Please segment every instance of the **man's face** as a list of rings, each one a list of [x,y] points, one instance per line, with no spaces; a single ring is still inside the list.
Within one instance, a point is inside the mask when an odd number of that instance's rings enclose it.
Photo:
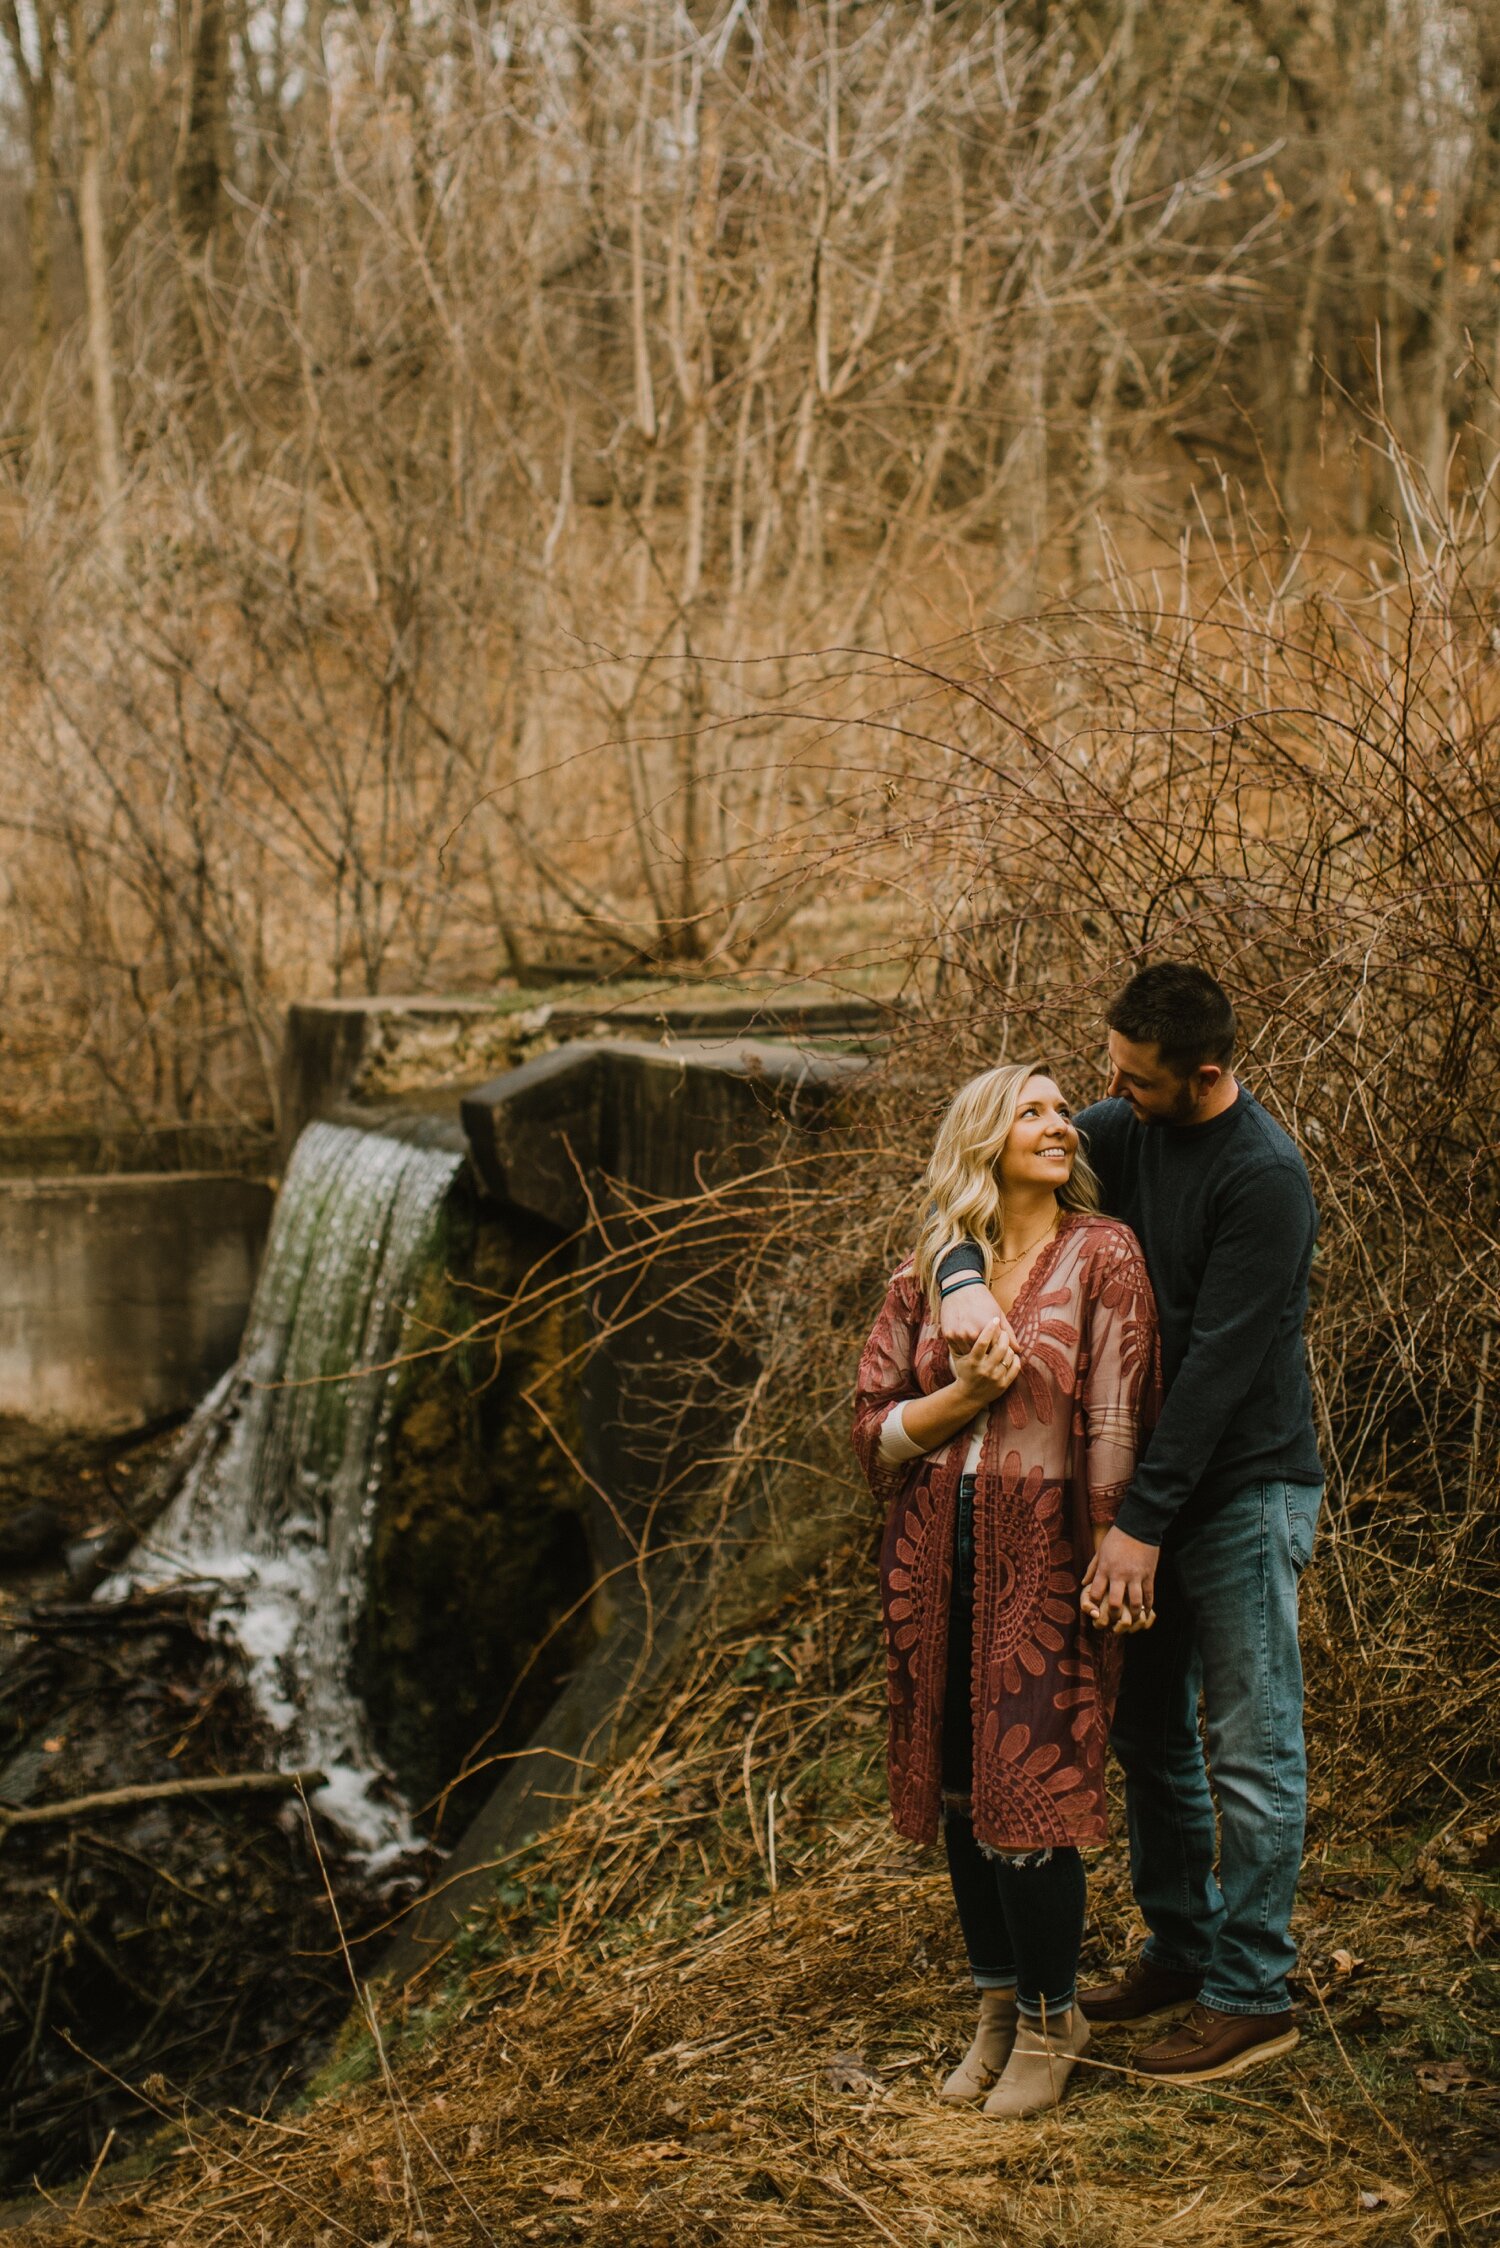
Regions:
[[[1183,1078],[1163,1063],[1156,1043],[1136,1043],[1111,1030],[1107,1035],[1109,1074],[1108,1095],[1127,1099],[1137,1120],[1148,1126],[1193,1123],[1206,1095],[1224,1074],[1219,1064],[1208,1064]]]

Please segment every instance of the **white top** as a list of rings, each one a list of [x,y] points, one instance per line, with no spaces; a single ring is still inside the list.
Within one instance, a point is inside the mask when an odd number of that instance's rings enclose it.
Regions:
[[[892,1406],[881,1424],[878,1447],[880,1458],[887,1464],[901,1464],[943,1447],[939,1445],[923,1446],[909,1437],[904,1424],[905,1402]],[[969,1442],[961,1473],[976,1474],[991,1410],[985,1406],[970,1425]]]

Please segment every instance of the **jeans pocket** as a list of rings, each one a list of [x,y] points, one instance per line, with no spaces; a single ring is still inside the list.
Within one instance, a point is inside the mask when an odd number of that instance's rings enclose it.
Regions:
[[[1287,1511],[1289,1548],[1293,1565],[1300,1575],[1311,1558],[1322,1497],[1322,1487],[1284,1484],[1282,1488]]]

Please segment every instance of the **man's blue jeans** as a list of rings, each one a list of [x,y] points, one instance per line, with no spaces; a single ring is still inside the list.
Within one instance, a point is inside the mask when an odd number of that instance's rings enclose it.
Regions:
[[[1307,1795],[1302,1672],[1298,1635],[1298,1580],[1312,1550],[1322,1488],[1271,1481],[1249,1486],[1163,1549],[1157,1577],[1155,1627],[1127,1641],[1112,1742],[1125,1773],[1133,1890],[1150,1932],[1145,1955],[1162,1967],[1203,1974],[1202,2002],[1231,2014],[1280,2012],[1290,2004],[1286,1978],[1296,1961],[1288,1927],[1303,1849]],[[1200,1693],[1204,1712],[1203,1739],[1197,1726]],[[1216,1851],[1214,1795],[1221,1827]]]

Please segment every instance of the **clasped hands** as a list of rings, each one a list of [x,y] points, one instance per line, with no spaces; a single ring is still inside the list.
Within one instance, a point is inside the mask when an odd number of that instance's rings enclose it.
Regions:
[[[1084,1615],[1098,1628],[1124,1636],[1149,1629],[1155,1624],[1154,1581],[1160,1548],[1135,1538],[1113,1526],[1101,1533],[1092,1562],[1080,1588],[1080,1606]]]
[[[988,1405],[1012,1385],[1020,1372],[1021,1360],[1014,1336],[1003,1314],[998,1314],[981,1327],[970,1348],[963,1352],[950,1340],[949,1355],[955,1382],[977,1408]]]

